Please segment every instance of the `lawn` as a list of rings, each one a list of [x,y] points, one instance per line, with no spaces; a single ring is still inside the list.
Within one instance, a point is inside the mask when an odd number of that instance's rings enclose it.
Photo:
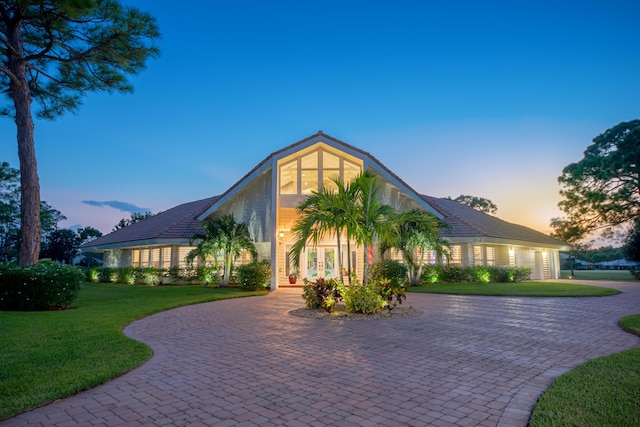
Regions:
[[[117,284],[84,284],[72,310],[41,312],[0,312],[0,411],[0,420],[10,416],[103,383],[138,366],[151,357],[152,352],[146,345],[128,338],[122,333],[122,329],[131,322],[154,313],[180,306],[223,299],[265,294],[266,292],[248,292],[237,289],[205,288],[201,286],[170,286],[156,287],[132,286]]]
[[[630,271],[626,270],[574,270],[574,274],[572,275],[570,270],[561,270],[561,278],[563,279],[592,280],[617,281],[638,281],[633,276]]]
[[[640,425],[640,347],[592,360],[559,377],[540,398],[532,414],[530,421],[530,427],[577,426],[599,426],[636,427]],[[620,324],[625,330],[640,335],[640,314],[627,316],[620,320]]]
[[[610,288],[601,287],[568,283],[538,282],[521,282],[517,283],[490,283],[482,284],[470,283],[436,284],[425,286],[407,288],[408,291],[413,292],[464,295],[505,296],[550,297],[580,297],[607,296],[619,294],[620,291]]]

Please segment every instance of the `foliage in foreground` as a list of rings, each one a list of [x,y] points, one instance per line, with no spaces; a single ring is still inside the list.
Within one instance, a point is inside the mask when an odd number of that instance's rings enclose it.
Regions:
[[[48,262],[42,262],[35,266],[20,266],[14,263],[0,263],[0,310],[27,311],[37,311],[64,308],[68,307],[77,298],[84,275],[83,271],[77,267]]]
[[[361,285],[354,282],[349,286],[345,286],[342,282],[332,279],[325,279],[321,278],[311,282],[306,279],[302,297],[305,301],[306,309],[313,309],[322,308],[331,313],[335,309],[336,303],[344,301],[345,311],[353,313],[373,314],[378,313],[381,308],[386,308],[390,311],[403,302],[406,298],[404,287],[394,285],[385,280],[381,282],[370,281],[368,285]]]
[[[236,269],[237,278],[243,289],[250,291],[269,289],[272,272],[272,270],[270,262],[266,260],[259,262],[252,262],[248,264],[240,265]]]
[[[592,360],[561,376],[546,390],[537,403],[530,420],[530,427],[553,426],[601,426],[634,427],[640,425],[640,348],[636,348],[616,354]]]
[[[137,319],[162,311],[185,305],[232,298],[266,294],[262,292],[250,293],[239,289],[216,289],[199,286],[165,286],[161,287],[127,286],[120,284],[84,284],[71,310],[36,312],[0,312],[0,387],[0,420],[10,416],[101,384],[138,366],[151,356],[151,351],[146,345],[128,338],[122,332],[123,327]]]

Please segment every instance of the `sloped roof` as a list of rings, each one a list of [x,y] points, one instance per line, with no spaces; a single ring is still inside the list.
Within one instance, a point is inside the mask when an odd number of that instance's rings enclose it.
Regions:
[[[81,249],[99,249],[99,247],[130,242],[169,239],[191,239],[195,233],[204,232],[197,217],[215,202],[220,196],[216,196],[196,201],[185,203],[108,234],[81,246]]]
[[[529,228],[508,222],[481,212],[452,200],[420,195],[395,174],[369,153],[322,133],[318,133],[272,153],[221,195],[183,204],[111,233],[83,245],[80,249],[89,250],[102,250],[116,247],[167,243],[165,239],[188,241],[195,234],[203,231],[200,222],[214,210],[217,204],[246,184],[256,174],[270,166],[274,157],[285,156],[299,148],[319,138],[330,141],[365,158],[380,172],[385,174],[410,193],[414,194],[427,207],[452,228],[442,230],[442,237],[451,238],[498,239],[537,243],[545,246],[566,247],[566,243]]]
[[[355,154],[356,153],[364,160],[375,166],[375,169],[389,178],[410,195],[414,195],[414,199],[421,197],[416,191],[377,159],[369,153],[345,142],[330,136],[319,130],[317,133],[310,136],[274,152],[270,154],[220,196],[217,202],[224,203],[225,199],[229,197],[234,193],[244,187],[254,176],[270,166],[273,159],[278,158],[285,157],[295,151],[306,146],[321,142],[334,144],[342,150]],[[199,219],[203,220],[217,208],[215,203],[200,215]],[[425,203],[424,208],[431,211],[434,215],[438,216],[440,214]],[[420,203],[420,199],[415,201]]]
[[[446,238],[486,238],[512,240],[537,243],[549,246],[568,246],[565,242],[524,226],[507,222],[496,217],[484,213],[452,200],[422,195],[423,199],[437,210],[443,214],[445,222],[450,225],[450,229],[442,228],[442,236]]]

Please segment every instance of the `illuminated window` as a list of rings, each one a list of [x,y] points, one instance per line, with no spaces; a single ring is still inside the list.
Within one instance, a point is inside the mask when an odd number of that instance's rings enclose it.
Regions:
[[[450,264],[459,266],[462,265],[462,255],[461,246],[459,245],[452,245],[450,248]]]
[[[318,153],[317,151],[301,158],[301,193],[307,195],[318,190]]]
[[[315,151],[283,164],[279,168],[279,186],[281,195],[309,195],[318,190],[321,185],[333,190],[335,190],[337,185],[332,181],[339,177],[346,183],[351,182],[361,171],[361,166],[323,149],[319,149]]]
[[[163,247],[161,250],[161,266],[160,268],[166,269],[170,268],[171,264],[171,247]]]
[[[322,157],[323,158],[322,167],[323,180],[322,183],[323,187],[336,191],[337,187],[334,181],[335,180],[340,177],[340,158],[336,156],[325,151]]]
[[[495,264],[495,248],[493,247],[487,247],[485,248],[486,252],[486,265],[489,266],[494,266]]]
[[[132,266],[138,268],[136,267],[140,267],[140,250],[136,250],[138,249],[132,251]]]
[[[298,194],[298,175],[297,177],[298,169],[297,160],[295,160],[280,167],[280,194]]]
[[[188,267],[188,263],[187,258],[191,250],[195,249],[195,247],[180,247],[178,252],[179,258],[179,267],[184,268]]]
[[[483,254],[483,247],[481,246],[473,246],[473,255],[474,259],[473,261],[475,266],[480,266],[484,265]]]
[[[357,165],[346,160],[344,160],[343,165],[343,180],[346,184],[352,181],[360,174],[361,170],[360,166]]]
[[[155,268],[157,268],[156,269],[160,267],[160,248],[155,248],[150,250],[150,267]]]
[[[140,263],[139,267],[145,268],[149,266],[149,249],[141,249],[140,252]]]

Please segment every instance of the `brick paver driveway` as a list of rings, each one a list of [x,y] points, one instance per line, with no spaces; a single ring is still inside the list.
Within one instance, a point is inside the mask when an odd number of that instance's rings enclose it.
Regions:
[[[340,321],[296,318],[287,312],[302,305],[301,290],[279,290],[265,297],[247,298],[189,306],[151,316],[126,327],[125,333],[152,346],[155,356],[145,365],[104,385],[3,422],[1,426],[98,425],[191,425],[384,426],[407,425],[524,426],[538,397],[558,375],[587,360],[640,345],[640,339],[622,331],[616,323],[623,315],[640,312],[640,284],[597,282],[624,290],[622,295],[600,298],[505,298],[410,294],[407,303],[424,311],[422,317],[374,321]]]

